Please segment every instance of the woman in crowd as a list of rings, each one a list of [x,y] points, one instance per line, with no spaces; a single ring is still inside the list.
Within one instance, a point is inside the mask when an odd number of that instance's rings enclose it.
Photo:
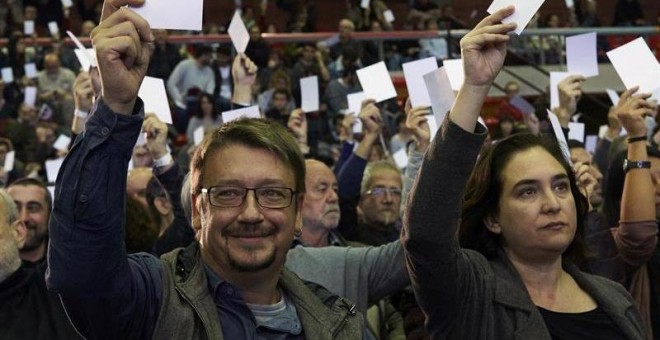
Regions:
[[[210,131],[222,124],[222,119],[215,108],[213,97],[210,94],[202,93],[198,102],[198,107],[195,111],[195,115],[190,119],[186,133],[189,143],[194,143],[194,133],[198,128],[203,127],[205,132]]]
[[[486,135],[484,127],[476,122],[491,84],[502,67],[510,32],[516,24],[502,24],[501,20],[514,13],[512,6],[486,17],[460,41],[466,79],[451,111],[426,154],[408,203],[402,238],[406,252],[406,259],[418,300],[427,317],[427,329],[434,339],[549,339],[553,338],[644,339],[646,335],[638,312],[627,290],[609,280],[580,272],[571,263],[581,255],[583,219],[588,203],[577,187],[574,173],[555,143],[549,143],[529,134],[515,135],[496,143],[477,158]],[[643,107],[626,112],[633,119],[642,120]],[[460,245],[457,232],[460,224]]]

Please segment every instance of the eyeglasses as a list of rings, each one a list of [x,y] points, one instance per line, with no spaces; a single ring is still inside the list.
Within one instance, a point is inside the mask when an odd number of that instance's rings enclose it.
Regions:
[[[396,197],[401,197],[402,191],[399,189],[389,188],[379,187],[375,187],[365,193],[368,195],[378,197],[384,197],[388,192],[391,196]]]
[[[297,192],[290,188],[280,187],[271,187],[249,188],[230,186],[216,186],[208,188],[201,188],[202,193],[207,194],[211,205],[222,208],[237,207],[242,205],[249,191],[254,191],[258,205],[263,208],[278,209],[289,207],[292,202],[293,194]]]

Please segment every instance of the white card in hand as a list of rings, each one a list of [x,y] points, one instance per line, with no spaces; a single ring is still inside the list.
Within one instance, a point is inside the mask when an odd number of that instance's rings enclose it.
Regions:
[[[577,35],[566,38],[566,59],[568,72],[574,74],[579,74],[585,77],[591,77],[599,75],[597,52],[597,36],[595,32]]]
[[[74,52],[78,61],[81,66],[81,70],[88,71],[92,67],[97,67],[96,57],[94,49],[90,48],[85,50],[75,49]]]
[[[431,102],[434,120],[436,122],[442,123],[446,115],[451,109],[455,100],[455,95],[451,87],[446,71],[446,67],[444,66],[428,74],[424,75],[424,79]],[[436,132],[431,129],[431,133],[433,134]]]
[[[532,104],[530,103],[521,96],[515,94],[509,102],[510,104],[516,108],[521,112],[526,115],[528,115],[534,112],[535,110]]]
[[[394,22],[395,21],[395,17],[392,11],[388,9],[388,10],[383,11],[383,15],[385,20],[390,23]]]
[[[28,21],[24,21],[24,34],[30,36],[34,34],[35,30],[35,25],[34,21],[30,20],[26,20]]]
[[[606,89],[608,96],[614,106],[616,106],[618,103],[620,98],[618,94],[615,90],[611,89]]]
[[[35,107],[37,98],[37,87],[31,86],[29,86],[25,88],[24,97],[24,101],[27,105],[31,107]]]
[[[592,135],[587,135],[585,139],[585,148],[589,153],[594,154],[597,146],[598,136]]]
[[[151,29],[189,30],[198,31],[202,31],[203,0],[146,0],[141,7],[132,7],[130,8],[148,21]]]
[[[236,50],[239,54],[244,53],[247,47],[250,40],[250,36],[248,31],[241,17],[240,12],[236,11],[229,26],[227,31]]]
[[[9,172],[13,170],[15,161],[15,151],[9,151],[5,156],[4,164],[3,169],[4,171]]]
[[[248,107],[224,112],[222,114],[223,123],[225,123],[238,119],[245,117],[248,118],[261,118],[261,113],[260,113],[258,105]]]
[[[409,159],[406,151],[406,147],[400,149],[392,155],[393,158],[396,164],[400,169],[404,169],[407,165]]]
[[[45,164],[48,182],[51,183],[55,183],[57,178],[58,173],[63,163],[64,159],[65,158],[58,158],[60,159],[48,160],[45,163]]]
[[[514,32],[520,35],[527,25],[544,2],[544,0],[495,0],[486,11],[491,14],[510,5],[514,5],[515,9],[514,13],[501,21],[504,23],[515,22],[517,26]]]
[[[462,59],[446,59],[448,60],[443,60],[443,64],[451,85],[451,88],[455,91],[459,91],[463,84],[465,79],[463,66]]]
[[[301,97],[301,109],[306,113],[315,112],[319,110],[319,84],[317,76],[312,76],[300,79]]]
[[[57,22],[53,21],[48,23],[48,27],[51,35],[54,36],[58,35],[59,33],[59,28]]]
[[[194,131],[193,136],[193,141],[195,146],[196,146],[200,145],[204,138],[204,126],[200,126]]]
[[[574,122],[569,122],[568,126],[569,130],[568,136],[570,141],[571,140],[576,140],[581,142],[584,143],[585,133],[585,125],[584,123]]]
[[[2,80],[4,81],[5,85],[6,84],[12,83],[14,80],[13,71],[11,67],[5,67],[1,69]]]
[[[572,166],[569,147],[568,149],[568,144],[557,116],[551,111],[547,109],[548,118],[550,121],[557,141],[561,149],[565,159]]]
[[[71,142],[71,138],[63,134],[61,134],[58,138],[53,145],[54,148],[58,150],[67,151]]]
[[[73,6],[73,4],[72,0],[61,0],[61,2],[64,8],[69,8]]]
[[[652,93],[660,87],[660,64],[642,37],[640,37],[628,43],[610,51],[607,54],[611,62],[627,89],[637,86],[639,86],[639,93]]]
[[[412,107],[423,106],[431,106],[431,98],[427,89],[427,85],[425,84],[424,75],[428,74],[438,69],[437,59],[434,57],[430,57],[405,63],[402,66],[407,87]]]
[[[33,79],[38,77],[38,72],[35,63],[28,63],[24,65],[24,68],[25,76],[29,78]]]
[[[150,77],[145,77],[139,90],[138,95],[144,102],[144,114],[153,113],[158,117],[158,119],[167,124],[172,124],[172,118],[164,83],[163,79]]]
[[[366,9],[368,9],[370,5],[370,0],[361,0],[361,8]]]
[[[353,114],[356,118],[352,128],[354,133],[362,133],[362,123],[358,117],[361,110],[362,102],[367,99],[367,98],[364,92],[358,92],[356,93],[348,94],[347,97],[348,108],[347,111],[348,114]]]
[[[396,97],[397,94],[389,73],[384,62],[380,62],[367,67],[357,70],[357,75],[364,92],[369,99],[373,99],[377,102],[381,102]]]
[[[560,106],[559,95],[558,84],[567,77],[571,75],[567,72],[550,72],[550,100],[551,104],[550,109],[554,109]]]

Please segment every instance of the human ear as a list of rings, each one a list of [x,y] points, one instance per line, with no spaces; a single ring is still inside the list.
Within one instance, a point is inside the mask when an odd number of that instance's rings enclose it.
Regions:
[[[483,219],[483,222],[487,229],[491,232],[498,235],[502,233],[501,227],[496,217],[492,215],[489,215]]]

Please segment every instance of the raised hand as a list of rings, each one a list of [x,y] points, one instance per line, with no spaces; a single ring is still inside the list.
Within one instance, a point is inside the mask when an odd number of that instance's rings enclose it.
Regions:
[[[378,134],[381,132],[383,124],[382,117],[380,113],[380,109],[375,105],[375,101],[371,99],[366,99],[368,100],[363,101],[361,110],[358,117],[362,121],[365,134]]]
[[[577,104],[582,94],[582,83],[586,80],[583,76],[579,75],[571,75],[560,81],[558,85],[558,89],[560,108],[566,110],[561,113],[564,115],[568,115],[569,119],[577,110]]]
[[[465,84],[476,86],[490,86],[503,66],[504,60],[506,56],[507,43],[509,40],[507,33],[513,31],[516,27],[516,23],[501,24],[502,19],[506,18],[514,12],[514,8],[510,6],[489,15],[477,24],[475,28],[462,38],[460,43],[465,75]]]
[[[168,153],[167,148],[167,133],[168,129],[166,124],[158,119],[154,114],[148,114],[144,121],[141,132],[146,133],[147,147],[154,159],[160,159]]]
[[[293,133],[295,138],[297,139],[299,143],[307,144],[307,123],[306,116],[302,109],[298,108],[293,110],[288,119],[287,126]]]
[[[79,73],[74,82],[73,88],[73,92],[74,102],[76,110],[80,110],[85,112],[89,112],[92,108],[94,95],[94,91],[92,83],[91,78],[88,72],[84,71]]]
[[[634,87],[623,92],[618,103],[613,109],[613,113],[617,118],[630,137],[635,137],[646,136],[647,130],[647,126],[644,119],[646,115],[652,115],[655,109],[653,105],[647,100],[650,96],[650,94],[636,94],[639,88],[638,87]]]
[[[428,117],[431,113],[431,109],[427,107],[412,107],[408,110],[406,110],[406,127],[412,131],[416,144],[417,151],[424,152],[427,148],[430,142],[431,132],[428,123]],[[409,107],[409,98],[406,106]]]
[[[256,75],[258,68],[254,62],[248,57],[244,54],[238,54],[234,59],[232,66],[232,75],[236,84],[239,85],[247,85],[251,86],[256,80]]]
[[[589,200],[590,194],[593,193],[598,183],[598,179],[594,176],[594,172],[589,164],[579,163],[581,162],[575,162],[573,168],[578,188],[583,195]],[[591,203],[589,203],[590,211],[591,209]]]
[[[101,22],[92,32],[91,37],[97,55],[102,85],[102,96],[104,101],[115,113],[124,114],[131,114],[134,108],[139,89],[148,67],[154,39],[147,21],[131,10],[123,6],[127,5],[136,6],[141,6],[145,0],[106,0],[103,5]]]

